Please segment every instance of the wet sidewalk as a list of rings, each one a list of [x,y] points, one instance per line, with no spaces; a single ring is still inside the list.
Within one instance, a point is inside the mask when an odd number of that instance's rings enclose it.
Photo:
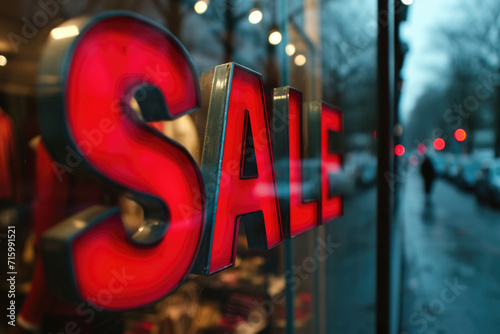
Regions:
[[[401,211],[404,216],[405,273],[403,291],[401,327],[403,333],[475,334],[484,333],[500,333],[500,210],[495,209],[479,204],[472,193],[463,192],[446,181],[438,180],[434,188],[431,205],[425,205],[422,182],[419,173],[414,173],[408,179],[402,190]]]

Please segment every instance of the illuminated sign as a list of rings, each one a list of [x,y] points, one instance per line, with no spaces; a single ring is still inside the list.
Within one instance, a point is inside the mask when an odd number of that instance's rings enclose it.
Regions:
[[[134,14],[114,11],[91,18],[75,18],[57,28],[59,32],[72,31],[67,34],[52,34],[42,57],[38,84],[40,121],[43,140],[54,162],[65,167],[70,159],[75,169],[90,171],[106,183],[142,205],[146,221],[132,237],[124,228],[119,208],[94,206],[67,219],[47,231],[42,237],[41,246],[45,272],[53,290],[65,299],[84,300],[107,310],[125,310],[151,303],[173,290],[191,273],[212,274],[234,264],[238,228],[243,223],[250,247],[269,249],[279,244],[286,237],[293,237],[342,215],[342,198],[335,179],[342,166],[342,115],[339,110],[323,103],[312,103],[303,109],[301,93],[289,87],[275,89],[273,114],[270,118],[266,109],[262,78],[258,73],[233,63],[216,66],[214,73],[201,168],[181,145],[161,134],[145,122],[173,119],[200,108],[200,88],[194,65],[180,42],[162,27]],[[140,101],[143,120],[133,112],[130,101],[139,91],[148,93],[148,101]],[[95,298],[104,291],[118,291],[111,299]],[[123,282],[123,277],[135,277]]]

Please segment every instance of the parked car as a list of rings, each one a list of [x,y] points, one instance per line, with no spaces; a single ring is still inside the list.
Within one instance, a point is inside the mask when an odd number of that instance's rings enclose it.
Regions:
[[[435,173],[436,171],[436,176],[440,177],[444,177],[446,173],[446,159],[445,155],[441,154],[434,154],[431,159],[434,165]]]
[[[480,170],[478,171],[476,179],[475,192],[477,198],[487,204],[492,204],[500,206],[500,159],[495,159],[492,163],[488,163],[482,166]]]
[[[360,167],[360,169],[359,182],[362,187],[369,187],[375,184],[376,183],[377,169],[377,161],[375,157],[370,155],[368,155],[363,163]]]
[[[344,157],[344,169],[349,176],[354,179],[354,188],[359,189],[370,184],[376,179],[376,158],[367,152],[361,151],[357,151],[348,153]],[[370,172],[370,167],[366,166],[375,166],[374,176]]]
[[[456,181],[458,186],[463,189],[468,191],[473,190],[476,184],[476,180],[478,171],[480,170],[481,166],[484,162],[476,158],[471,158],[464,161],[459,164],[458,174]]]
[[[450,181],[452,182],[456,182],[459,172],[459,162],[457,158],[455,156],[451,155],[451,157],[449,156],[448,155],[447,160],[445,172],[445,178]]]

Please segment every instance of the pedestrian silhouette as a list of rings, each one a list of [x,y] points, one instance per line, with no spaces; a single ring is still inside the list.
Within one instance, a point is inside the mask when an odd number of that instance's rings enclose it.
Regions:
[[[424,159],[420,167],[420,169],[422,176],[424,180],[424,186],[426,197],[426,202],[429,203],[430,201],[430,196],[432,189],[433,183],[435,179],[436,175],[435,170],[433,164],[431,160],[428,156],[424,156]]]

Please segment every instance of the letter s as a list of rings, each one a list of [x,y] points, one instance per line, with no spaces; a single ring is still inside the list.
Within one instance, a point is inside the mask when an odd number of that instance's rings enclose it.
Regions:
[[[119,294],[113,294],[110,302],[98,307],[110,310],[123,310],[142,306],[157,300],[177,287],[189,274],[199,247],[204,225],[205,197],[201,173],[195,161],[183,147],[159,133],[137,116],[130,106],[131,96],[136,96],[146,121],[173,119],[198,108],[200,104],[199,84],[194,66],[182,45],[165,29],[139,16],[124,12],[103,13],[93,18],[78,18],[70,20],[53,30],[43,54],[38,81],[39,116],[42,136],[52,157],[63,165],[68,151],[75,151],[82,160],[77,169],[89,171],[120,190],[126,192],[144,208],[144,223],[135,235],[126,232],[118,208],[94,206],[62,222],[44,234],[41,247],[45,272],[54,291],[67,299],[90,301],[106,289],[116,272],[125,272],[127,282]]]

